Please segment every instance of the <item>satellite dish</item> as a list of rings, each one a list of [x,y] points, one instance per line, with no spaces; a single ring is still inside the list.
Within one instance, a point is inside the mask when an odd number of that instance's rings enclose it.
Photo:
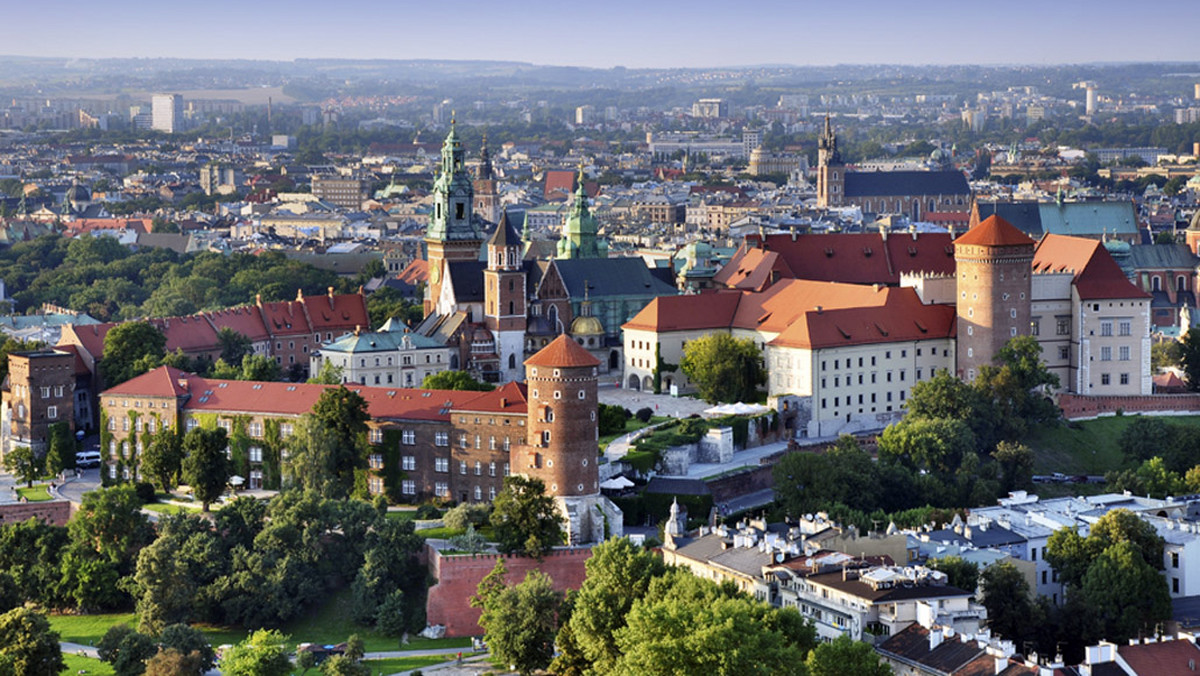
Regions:
[[[775,557],[776,563],[783,563],[785,559],[785,553],[781,551],[776,553]]]

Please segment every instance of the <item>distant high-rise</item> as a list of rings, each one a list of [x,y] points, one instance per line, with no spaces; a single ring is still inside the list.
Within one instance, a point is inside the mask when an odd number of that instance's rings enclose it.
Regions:
[[[728,116],[728,106],[726,100],[715,98],[710,99],[701,99],[693,103],[692,112],[692,117],[709,118],[723,118]]]
[[[1086,89],[1085,110],[1088,116],[1095,114],[1097,106],[1097,88],[1093,85],[1089,85]]]
[[[168,133],[176,133],[182,131],[183,115],[183,100],[180,94],[157,94],[152,97],[152,122],[151,129]]]
[[[1198,83],[1194,85],[1194,97],[1196,100],[1200,100],[1200,83]]]

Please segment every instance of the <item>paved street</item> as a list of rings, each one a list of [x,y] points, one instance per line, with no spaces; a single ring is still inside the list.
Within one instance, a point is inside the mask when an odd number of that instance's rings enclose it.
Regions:
[[[75,479],[69,472],[67,481],[59,487],[58,492],[62,497],[67,499],[74,503],[81,503],[83,493],[94,490],[100,486],[100,468],[90,469],[82,470],[82,478]]]

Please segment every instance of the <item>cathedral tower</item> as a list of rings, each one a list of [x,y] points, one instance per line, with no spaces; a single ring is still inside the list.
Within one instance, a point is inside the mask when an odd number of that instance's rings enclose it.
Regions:
[[[478,260],[483,237],[473,219],[473,186],[464,162],[464,152],[453,122],[442,148],[440,165],[433,187],[433,209],[424,239],[429,270],[429,281],[426,287],[424,310],[426,315],[431,313],[438,300],[446,275],[444,263],[454,261],[471,261]]]
[[[528,388],[527,441],[525,445],[513,448],[510,461],[514,471],[544,481],[548,495],[553,497],[567,520],[568,544],[578,544],[601,541],[610,535],[621,535],[621,512],[608,499],[599,495],[598,460],[597,384],[599,361],[566,335],[560,335],[525,362]]]
[[[1035,243],[1030,237],[1000,217],[993,215],[969,230],[954,242],[957,284],[957,369],[959,377],[972,381],[982,365],[991,365],[997,353],[1012,337],[1029,334],[1031,321],[1031,274]]]
[[[573,205],[562,228],[562,238],[558,241],[556,257],[561,259],[572,258],[606,258],[608,254],[608,243],[598,238],[598,220],[589,212],[588,199],[584,185],[584,177],[581,165],[579,172]]]
[[[480,162],[473,186],[474,192],[474,211],[489,222],[496,223],[500,217],[500,205],[497,186],[487,145],[487,138],[485,132],[480,157]]]
[[[833,131],[829,115],[825,116],[823,132],[818,141],[818,173],[817,178],[818,200],[818,206],[825,207],[843,206],[844,200],[845,167],[838,148],[836,135]]]
[[[506,212],[501,214],[499,223],[487,246],[487,267],[484,273],[484,285],[485,299],[484,312],[486,325],[494,337],[503,381],[521,380],[524,376],[523,358],[527,315],[526,301],[527,297],[526,278],[522,263],[522,241],[510,224]]]

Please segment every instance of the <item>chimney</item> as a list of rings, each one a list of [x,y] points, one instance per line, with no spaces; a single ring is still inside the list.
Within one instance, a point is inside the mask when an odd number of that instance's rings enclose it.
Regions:
[[[819,305],[817,306],[816,307],[816,311],[818,314],[822,314],[823,310],[823,307]]]
[[[261,293],[257,294],[256,293],[256,297],[255,304],[261,307],[262,303]]]
[[[506,408],[507,404],[507,398],[503,397],[500,400],[500,406],[502,409]]]
[[[941,627],[934,627],[929,630],[929,650],[931,652],[941,645],[943,638]]]

